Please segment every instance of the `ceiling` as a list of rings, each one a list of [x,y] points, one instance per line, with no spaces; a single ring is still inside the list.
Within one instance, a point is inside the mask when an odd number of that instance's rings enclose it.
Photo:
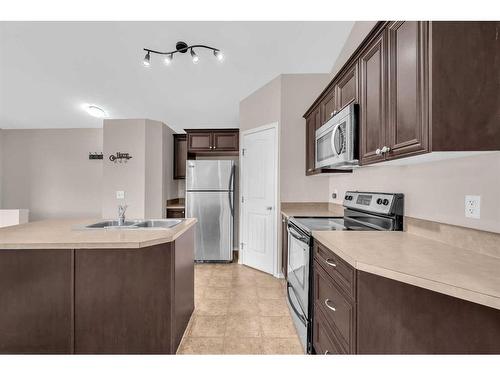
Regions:
[[[238,127],[239,101],[280,74],[301,73],[329,73],[352,27],[353,22],[329,22],[0,22],[0,128],[81,128],[102,126],[102,120],[89,116],[82,108],[84,104],[93,104],[105,109],[110,118],[148,118],[165,122],[174,129],[212,127]],[[166,67],[158,56],[153,55],[151,68],[145,68],[141,62],[144,56],[143,47],[160,50],[172,50],[179,39],[191,44],[207,44],[223,50],[225,61],[220,64],[209,50],[196,50],[201,59],[197,65],[192,63],[189,54],[176,54],[171,65]]]

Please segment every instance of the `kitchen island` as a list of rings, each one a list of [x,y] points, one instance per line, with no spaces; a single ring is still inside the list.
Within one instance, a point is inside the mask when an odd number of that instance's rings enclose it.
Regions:
[[[169,229],[81,230],[76,229],[97,220],[48,220],[0,229],[0,353],[103,354],[171,354],[175,353],[194,308],[194,228],[197,219],[187,219]]]

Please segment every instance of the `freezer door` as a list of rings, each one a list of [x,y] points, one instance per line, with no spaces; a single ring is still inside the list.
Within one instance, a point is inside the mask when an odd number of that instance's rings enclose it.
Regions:
[[[234,160],[187,160],[186,177],[186,191],[195,190],[233,190],[234,180]]]
[[[233,192],[228,191],[224,192],[187,192],[186,197],[186,213],[187,217],[193,217],[198,219],[195,238],[195,260],[202,261],[231,261],[233,250],[233,217],[232,210],[234,197]]]

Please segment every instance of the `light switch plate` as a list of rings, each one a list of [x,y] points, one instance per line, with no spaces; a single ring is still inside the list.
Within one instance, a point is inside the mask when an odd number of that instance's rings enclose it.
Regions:
[[[125,197],[125,192],[123,191],[116,191],[116,199],[124,199]]]
[[[480,196],[472,195],[466,195],[465,198],[465,217],[469,218],[480,219]]]

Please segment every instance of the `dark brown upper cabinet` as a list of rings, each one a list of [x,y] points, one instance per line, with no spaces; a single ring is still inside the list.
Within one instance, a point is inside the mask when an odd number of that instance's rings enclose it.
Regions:
[[[335,87],[336,105],[335,112],[337,112],[344,107],[353,102],[358,102],[358,68],[357,64],[351,64],[340,77]]]
[[[321,120],[318,124],[317,128],[321,127],[324,124],[333,117],[336,112],[335,87],[332,87],[326,94],[320,105]]]
[[[212,132],[188,132],[187,135],[188,148],[188,152],[198,152],[203,151],[208,152],[212,150]]]
[[[428,22],[417,22],[399,21],[390,23],[387,28],[388,46],[388,73],[389,77],[388,106],[388,116],[386,140],[387,147],[391,149],[387,154],[387,159],[395,158],[401,155],[407,156],[428,151],[428,87],[427,66],[426,62],[428,58]]]
[[[234,155],[238,153],[239,149],[239,129],[185,129],[187,136],[187,151],[189,155],[198,154],[225,155]]]
[[[307,120],[317,108],[321,108],[321,124],[327,121],[333,113],[353,101],[359,103],[359,157],[361,165],[419,155],[431,152],[460,151],[489,151],[500,150],[500,127],[497,122],[500,117],[500,43],[498,37],[500,30],[500,22],[412,21],[391,21],[378,23],[304,115]],[[312,151],[308,149],[307,159]],[[335,104],[332,111],[332,100]]]
[[[186,173],[187,148],[187,134],[173,134],[174,148],[174,159],[173,179],[185,179]]]
[[[321,109],[319,106],[306,120],[306,135],[305,139],[306,143],[306,175],[309,175],[313,173],[315,169],[315,133],[316,129],[320,126],[321,120]]]
[[[362,52],[359,60],[361,81],[360,92],[360,159],[364,163],[380,161],[384,159],[384,155],[380,150],[385,142],[386,124],[386,113],[385,109],[386,91],[386,48],[385,33],[381,32],[376,36],[373,39]]]
[[[228,132],[221,131],[219,132],[212,132],[212,138],[213,150],[220,151],[238,151],[239,147],[239,132],[232,131]]]

